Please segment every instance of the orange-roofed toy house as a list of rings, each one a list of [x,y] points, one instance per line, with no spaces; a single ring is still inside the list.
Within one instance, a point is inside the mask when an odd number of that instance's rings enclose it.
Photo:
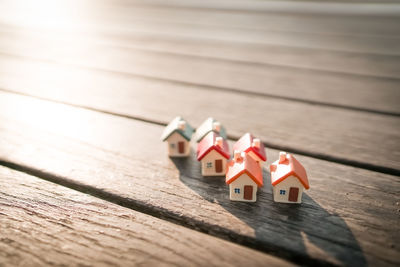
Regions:
[[[244,152],[248,154],[255,160],[258,162],[261,168],[263,164],[267,159],[264,146],[260,141],[260,139],[256,138],[251,134],[247,133],[241,137],[234,145],[233,150],[235,151]]]
[[[198,161],[201,161],[201,171],[203,176],[221,176],[225,175],[226,171],[227,161],[230,157],[229,150],[229,146],[226,140],[221,137],[215,132],[210,132],[198,143],[197,150],[197,157]]]
[[[228,167],[226,175],[226,182],[229,186],[230,196],[230,200],[236,201],[255,202],[256,200],[256,195],[258,187],[263,187],[263,182],[262,171],[257,162],[248,154],[243,152],[235,151],[233,160],[228,163]]]
[[[171,121],[164,130],[161,138],[163,141],[167,141],[168,145],[168,152],[169,156],[174,157],[187,157],[190,153],[190,141],[194,130],[182,117],[177,117]]]
[[[309,189],[309,183],[306,172],[305,168],[291,155],[284,152],[280,152],[279,159],[270,165],[271,179],[271,183],[273,187],[273,196],[275,202],[292,203],[301,203],[302,197],[303,189]]]

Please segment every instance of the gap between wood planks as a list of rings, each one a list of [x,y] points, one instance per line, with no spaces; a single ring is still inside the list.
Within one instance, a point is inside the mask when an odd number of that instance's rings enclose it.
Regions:
[[[378,52],[376,51],[365,51],[353,50],[349,51],[341,49],[329,47],[300,46],[290,43],[286,44],[278,43],[272,43],[252,41],[251,42],[238,39],[233,40],[229,39],[219,39],[211,37],[197,36],[189,36],[182,34],[152,31],[149,32],[141,30],[133,30],[131,29],[125,33],[129,33],[128,38],[145,36],[150,37],[155,37],[174,40],[194,40],[198,42],[205,41],[216,42],[225,44],[250,45],[255,45],[267,47],[280,47],[290,49],[302,49],[312,51],[319,51],[341,53],[345,53],[359,55],[382,56],[391,56],[395,57],[400,55],[397,53],[391,53],[387,51]],[[33,28],[22,25],[10,25],[7,23],[0,22],[0,31],[4,33],[13,33],[22,30],[28,31],[32,33],[38,34],[51,32],[52,34],[61,33],[59,31],[37,28]],[[360,37],[376,38],[377,39],[382,38],[386,39],[399,40],[400,37],[368,35],[360,35]],[[303,34],[303,32],[290,31],[270,30],[269,32],[279,33],[282,32],[286,33]],[[338,36],[347,37],[347,34],[336,33],[338,34],[326,34],[329,36]],[[112,34],[106,31],[99,33],[95,33],[98,38],[98,34],[107,36]],[[77,34],[86,35],[91,34],[85,31],[77,32]],[[311,32],[307,34],[319,35],[323,34]],[[61,40],[64,42],[70,42],[69,38]],[[61,32],[63,36],[70,33],[68,32]],[[354,36],[354,34],[348,34],[348,36]],[[122,33],[120,33],[119,38],[124,34]],[[12,28],[15,30],[6,30]]]
[[[2,227],[0,242],[0,260],[3,266],[19,266],[26,262],[33,266],[56,265],[86,266],[87,264],[99,266],[203,266],[208,263],[213,266],[241,266],[246,263],[255,266],[263,266],[267,263],[272,266],[294,266],[288,262],[262,252],[257,251],[190,229],[129,209],[120,206],[60,185],[5,167],[0,167],[0,197],[1,215],[0,220]],[[46,255],[42,254],[45,249]]]
[[[252,91],[244,90],[237,88],[210,85],[196,82],[197,83],[192,82],[163,78],[147,75],[101,68],[92,66],[88,66],[81,64],[61,62],[51,59],[45,59],[14,54],[0,52],[0,55],[22,59],[42,62],[60,65],[63,66],[69,66],[82,69],[93,70],[115,74],[140,78],[152,81],[158,81],[186,86],[200,86],[209,90],[234,93],[243,95],[277,99],[293,102],[332,108],[361,112],[398,117],[400,117],[400,113],[381,110],[364,108],[338,104],[312,100],[302,99],[284,96]],[[379,77],[382,79],[400,81],[398,78]],[[3,88],[2,90],[15,93],[14,91]],[[363,76],[365,75],[360,75],[356,74],[356,76]],[[51,101],[50,99],[42,98]],[[26,95],[34,97],[33,95]],[[347,75],[353,75],[352,73]]]
[[[291,14],[295,13],[301,15],[335,15],[339,14],[354,15],[371,15],[370,9],[374,9],[374,16],[397,16],[400,12],[400,6],[395,2],[388,2],[384,5],[375,3],[348,3],[334,2],[326,3],[310,1],[286,1],[282,2],[272,1],[253,1],[241,2],[224,1],[220,2],[188,1],[181,1],[177,0],[168,2],[156,1],[155,0],[146,2],[134,1],[129,3],[125,2],[128,5],[132,5],[167,8],[174,9],[192,9],[210,11],[214,11],[234,13],[250,13],[254,14],[259,13],[263,14],[274,13]],[[363,7],[367,6],[369,8],[360,8]]]
[[[358,50],[354,47],[347,47],[342,45],[336,46],[322,45],[324,44],[314,45],[320,43],[321,39],[338,37],[340,39],[330,41],[333,43],[340,42],[341,39],[350,38],[361,41],[368,42],[380,40],[391,41],[398,41],[399,37],[395,36],[377,35],[368,35],[364,34],[360,35],[336,33],[334,34],[328,34],[312,32],[273,30],[254,29],[254,31],[259,31],[261,36],[262,34],[285,35],[300,35],[298,36],[308,35],[313,36],[309,43],[304,44],[294,44],[283,39],[276,37],[270,40],[259,40],[253,39],[249,40],[237,38],[221,37],[217,35],[205,35],[199,34],[195,31],[191,34],[184,32],[179,32],[164,31],[155,27],[155,29],[149,30],[143,30],[142,28],[118,29],[120,36],[129,34],[128,37],[137,36],[155,36],[163,38],[203,41],[209,41],[232,44],[241,45],[277,46],[290,49],[306,49],[310,51],[320,51],[340,53],[363,54],[373,56],[399,56],[395,46],[390,49],[378,49],[375,46]],[[58,31],[26,26],[27,25],[11,25],[8,23],[0,23],[2,33],[7,31],[3,28],[11,28],[39,33],[45,32],[68,34],[71,32],[63,31]],[[99,28],[94,33],[92,28],[74,32],[84,35],[95,33],[95,37],[109,33],[109,29]],[[223,26],[203,25],[201,24],[196,26],[215,29],[218,26],[223,33],[225,27]],[[139,20],[141,22],[159,24],[163,25],[166,23],[150,20]],[[178,22],[174,23],[169,22],[168,24],[174,24],[182,26],[190,26],[190,24]],[[243,29],[232,27],[231,30],[240,30],[245,31],[250,29]],[[69,42],[68,38],[63,42]]]
[[[147,205],[138,201],[115,194],[81,183],[79,183],[68,178],[43,171],[29,166],[18,164],[2,159],[0,159],[0,165],[56,184],[84,193],[118,205],[127,208],[161,219],[204,233],[240,244],[254,249],[263,252],[291,261],[297,264],[316,266],[335,266],[334,264],[305,256],[306,255],[299,254],[295,255],[291,252],[280,250],[274,247],[268,247],[264,244],[259,244],[243,238],[238,239],[234,237],[238,234],[233,231],[219,227],[217,236],[214,233],[216,225],[210,225],[203,221],[197,221],[196,219],[179,214],[175,214],[169,210]],[[199,224],[204,226],[202,228],[194,227],[194,225],[199,225]],[[214,229],[209,231],[205,229]]]
[[[363,23],[363,20],[368,22],[372,19],[397,19],[400,13],[396,7],[387,8],[392,5],[375,5],[369,6],[364,3],[353,6],[352,11],[348,12],[349,8],[352,4],[341,5],[343,9],[339,12],[332,12],[332,3],[322,5],[314,3],[298,3],[288,2],[282,5],[287,12],[282,12],[282,8],[275,9],[280,4],[276,2],[272,4],[272,9],[265,12],[259,12],[263,7],[263,3],[258,1],[248,4],[237,6],[235,11],[231,12],[220,8],[215,8],[215,3],[212,3],[213,7],[190,5],[185,2],[177,7],[169,4],[157,5],[141,2],[143,3],[135,2],[123,3],[123,1],[111,1],[108,3],[96,2],[96,8],[102,11],[106,10],[107,18],[112,17],[113,13],[128,14],[130,19],[143,19],[148,20],[152,15],[156,17],[159,22],[184,23],[195,25],[212,26],[222,26],[227,28],[260,29],[273,29],[277,26],[278,31],[296,32],[326,34],[324,33],[333,34],[339,33],[336,31],[331,32],[329,27],[327,28],[320,25],[319,21],[322,17],[322,21],[336,17],[341,18],[333,24],[343,26],[343,19]],[[357,35],[371,35],[371,30],[379,35],[384,34],[379,29],[380,26],[371,28],[367,26],[367,31],[360,32],[350,28],[344,28],[345,32]],[[307,31],[296,22],[305,20],[316,26],[316,31]],[[294,23],[295,26],[288,27],[280,20],[286,16],[290,16],[297,19]],[[210,14],[211,18],[217,15],[220,19],[216,20],[199,21],[196,15],[204,16]],[[298,5],[307,6],[310,12],[302,12]],[[256,17],[255,22],[248,24],[248,17]],[[233,7],[238,3],[228,2],[225,7]],[[180,19],[182,13],[187,13],[189,16],[183,16],[184,20]],[[262,16],[266,17],[268,20],[256,20]],[[125,11],[129,10],[129,13],[121,13],[121,8]],[[246,12],[246,7],[250,7],[251,12]],[[315,5],[320,5],[316,10]],[[301,30],[292,30],[292,28]],[[392,13],[393,17],[388,13]],[[271,24],[275,27],[271,28]],[[155,21],[153,17],[151,20]]]
[[[396,211],[394,206],[396,177],[301,156],[299,158],[310,170],[314,189],[307,194],[301,207],[273,205],[270,184],[266,183],[260,191],[256,205],[230,202],[223,179],[213,180],[203,179],[199,171],[199,165],[193,152],[191,158],[181,161],[171,161],[166,155],[166,146],[154,141],[159,139],[163,126],[113,116],[28,97],[4,93],[2,98],[4,123],[1,128],[2,143],[1,158],[18,165],[27,166],[60,177],[65,177],[79,184],[83,183],[97,189],[121,196],[169,213],[173,218],[194,219],[187,223],[190,227],[239,242],[252,242],[261,250],[270,248],[292,254],[291,259],[299,254],[321,261],[351,263],[362,266],[367,262],[396,263],[395,231]],[[277,157],[279,150],[268,149],[269,164]],[[265,176],[268,182],[269,176],[267,170]],[[371,230],[366,235],[365,227]],[[374,244],[380,246],[374,250]]]
[[[312,152],[300,149],[296,149],[282,145],[271,142],[266,142],[265,140],[261,140],[267,148],[270,148],[290,152],[309,157],[350,166],[359,168],[378,172],[393,175],[400,176],[400,170],[393,168],[357,161],[320,153]],[[141,121],[147,123],[154,124],[166,127],[167,123],[163,121],[157,121],[152,119],[148,119],[140,116],[135,116],[113,112],[84,105],[75,104],[43,97],[36,96],[20,92],[16,92],[8,89],[0,88],[0,91],[7,93],[21,95],[30,97],[55,103],[63,104],[69,106],[75,107],[110,115]],[[228,134],[228,139],[233,140],[237,140],[241,137],[239,136]]]
[[[344,76],[353,77],[372,78],[377,79],[394,81],[399,82],[400,78],[396,77],[386,76],[374,74],[354,73],[343,71],[337,70],[333,70],[300,66],[296,66],[287,64],[281,64],[262,62],[257,62],[245,60],[211,56],[201,55],[197,55],[193,53],[178,52],[172,51],[165,51],[158,49],[159,50],[143,47],[136,47],[124,45],[109,45],[112,47],[129,50],[133,50],[141,52],[149,52],[162,55],[167,55],[183,57],[198,59],[206,61],[214,61],[226,63],[230,63],[258,67],[268,67],[298,70],[311,71],[324,74],[325,73]],[[330,52],[335,50],[324,49],[310,48],[311,49],[305,48],[311,50],[315,50],[326,51]],[[383,55],[388,56],[398,57],[398,55]],[[283,46],[283,45],[279,47],[291,48],[293,47]],[[347,52],[350,54],[357,54],[356,52]],[[365,54],[372,55],[372,53],[360,53],[359,54]],[[381,54],[375,54],[373,55],[384,56]],[[347,106],[343,105],[343,107],[349,107]],[[297,98],[292,98],[297,100]]]
[[[192,52],[177,50],[154,48],[146,46],[136,45],[125,45],[111,42],[107,43],[105,38],[101,42],[91,41],[94,45],[102,44],[106,47],[149,53],[172,56],[177,56],[190,59],[193,58],[198,60],[211,61],[244,65],[255,67],[274,68],[279,68],[296,70],[311,71],[324,74],[331,74],[352,77],[370,78],[386,80],[398,82],[400,77],[393,75],[387,75],[387,73],[372,73],[354,72],[337,68],[327,68],[323,66],[318,66],[318,68],[313,65],[308,66],[302,65],[295,65],[291,63],[280,63],[274,62],[249,60],[245,58],[240,58],[221,56],[213,54],[213,55],[196,54],[196,52]],[[369,52],[361,52],[353,51],[349,52],[343,51],[338,51],[326,48],[306,48],[293,46],[279,45],[269,45],[262,45],[268,47],[277,47],[296,50],[295,49],[311,51],[340,53],[351,57],[355,55],[388,57],[393,58],[400,57],[397,55],[384,54]],[[136,41],[143,37],[146,38],[158,38],[165,42],[182,40],[187,41],[194,38],[180,38],[175,36],[167,37],[161,37],[155,34],[141,33],[134,33],[134,36],[130,35],[121,37],[132,39]],[[228,46],[231,42],[219,40],[199,38],[195,41],[201,42],[202,41],[212,42],[216,45],[223,44]],[[0,27],[0,32],[11,35],[17,33],[23,35],[18,30],[14,31],[5,30]],[[15,27],[29,30],[30,35],[32,32],[39,35],[43,33],[39,30],[21,27]],[[56,42],[60,41],[73,44],[69,38],[57,37]],[[22,55],[12,54],[2,51],[0,54],[7,56],[18,57],[22,57]],[[236,44],[251,46],[257,46],[259,44],[241,43],[237,40]],[[54,43],[53,39],[40,36],[41,40],[45,40]],[[31,35],[29,39],[24,36],[29,42],[33,42],[35,35]],[[111,37],[117,35],[104,33],[104,37]],[[78,34],[77,37],[82,38],[81,34]],[[8,25],[3,25],[3,27]],[[50,33],[55,34],[55,32]]]

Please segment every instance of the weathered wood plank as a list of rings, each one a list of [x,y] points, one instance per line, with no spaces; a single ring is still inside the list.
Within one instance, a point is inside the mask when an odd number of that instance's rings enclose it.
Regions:
[[[400,107],[398,103],[400,96],[399,88],[400,79],[365,76],[288,67],[280,66],[252,64],[194,56],[116,47],[100,46],[91,43],[83,45],[81,40],[72,43],[40,41],[28,42],[21,41],[11,42],[1,38],[0,52],[32,59],[43,59],[63,63],[69,63],[88,67],[143,76],[175,82],[181,82],[193,85],[216,87],[226,90],[255,93],[264,96],[271,96],[315,103],[367,110],[377,112],[400,114]],[[396,65],[400,69],[400,59]],[[5,66],[9,69],[8,64],[4,62]]]
[[[399,15],[400,9],[398,2],[391,1],[383,5],[379,2],[364,4],[366,3],[348,3],[315,1],[259,1],[255,0],[251,1],[235,1],[233,2],[228,0],[218,1],[205,1],[193,0],[189,1],[181,0],[173,0],[166,3],[164,1],[156,0],[145,1],[137,0],[133,3],[140,4],[176,8],[190,8],[212,10],[237,11],[256,13],[267,13],[271,12],[278,13],[293,13],[313,15],[317,14],[324,15],[337,15],[341,14],[352,15],[369,15],[373,14],[377,16],[386,16]]]
[[[42,265],[110,266],[143,265],[150,266],[219,266],[223,265],[240,266],[247,264],[258,266],[270,265],[274,266],[291,265],[286,261],[197,232],[93,197],[28,175],[0,167],[0,215],[1,230],[0,237],[0,261],[2,266]]]
[[[16,27],[8,25],[0,25],[0,36],[2,49],[14,49],[9,53],[14,53],[25,50],[28,45],[31,50],[42,49],[39,47],[63,47],[67,43],[75,47],[77,40],[81,44],[96,46],[107,46],[116,47],[128,52],[132,49],[190,56],[208,59],[222,60],[255,65],[259,67],[266,65],[270,67],[278,67],[299,68],[308,70],[325,71],[342,74],[344,73],[379,77],[384,78],[400,78],[400,56],[334,51],[274,45],[265,45],[215,40],[207,38],[187,38],[167,35],[163,33],[156,33],[130,32],[126,34],[116,34],[111,32],[95,33],[62,32],[51,30],[38,30]],[[353,89],[348,85],[349,90]]]
[[[214,116],[225,124],[231,137],[239,138],[244,132],[251,131],[271,147],[292,151],[321,158],[327,158],[355,166],[391,173],[399,174],[400,149],[399,122],[398,117],[356,112],[334,108],[237,93],[228,92],[215,88],[136,77],[124,74],[73,68],[23,60],[20,62],[16,61],[2,60],[0,64],[0,87],[28,94],[129,116],[165,123],[178,114],[185,117],[196,126],[200,124],[207,116]],[[398,96],[382,96],[381,100],[376,98],[377,103],[385,104],[388,97],[398,102]],[[365,101],[362,94],[357,94]]]
[[[321,13],[315,12],[311,14],[305,14],[300,12],[294,7],[291,12],[270,12],[266,13],[252,12],[248,13],[243,9],[232,12],[210,8],[206,9],[185,7],[186,8],[170,8],[166,5],[154,6],[129,2],[121,5],[122,6],[105,4],[105,7],[99,7],[96,11],[97,17],[108,18],[118,20],[131,21],[139,19],[163,22],[177,22],[195,25],[220,26],[231,28],[237,28],[258,29],[274,31],[305,32],[313,33],[330,34],[396,36],[400,35],[400,31],[397,26],[400,18],[400,12],[394,16],[388,16],[388,14],[379,14],[377,9],[371,11],[367,14],[346,14],[343,12],[329,15],[325,12],[333,10],[326,6]],[[285,2],[286,7],[290,7],[290,2]],[[359,5],[357,11],[366,5]],[[235,5],[231,1],[230,6]]]
[[[43,8],[40,4],[46,5],[47,10],[57,13],[57,18],[69,16],[74,19],[85,21],[96,19],[100,21],[113,20],[128,22],[143,20],[168,23],[175,22],[196,25],[234,27],[239,28],[260,29],[278,31],[303,32],[331,34],[374,35],[394,36],[400,34],[398,27],[400,12],[396,11],[399,5],[395,5],[396,9],[390,8],[394,5],[381,5],[372,7],[364,4],[358,5],[338,4],[345,9],[335,13],[331,5],[324,3],[322,9],[319,3],[296,3],[290,2],[280,3],[276,2],[271,4],[284,6],[289,12],[276,11],[264,12],[247,12],[246,7],[235,8],[238,2],[225,2],[225,6],[236,10],[215,7],[222,2],[214,4],[215,1],[201,2],[205,8],[191,6],[187,1],[184,2],[185,6],[170,6],[164,2],[160,5],[149,5],[150,2],[114,1],[77,1],[69,5],[72,1],[61,3],[63,11],[47,2],[38,1],[34,4],[27,1],[16,5],[14,1],[2,1],[1,10],[5,11],[2,15],[2,20],[20,25],[27,25],[36,12],[24,13],[28,10],[22,7],[32,7],[31,11],[40,12]],[[320,12],[316,11],[303,13],[296,5],[319,6]],[[251,8],[255,2],[251,3],[247,1],[241,4]],[[28,16],[23,19],[16,17],[16,12]],[[31,26],[38,25],[41,21],[34,21]],[[255,5],[264,5],[264,2],[257,1]],[[83,13],[88,15],[84,17],[79,16]],[[55,16],[51,12],[47,16]],[[47,24],[47,28],[55,26]],[[72,12],[77,10],[81,11],[81,13]],[[392,15],[384,10],[391,11]],[[256,11],[261,11],[258,6]],[[46,25],[41,22],[41,26]]]
[[[40,3],[29,4],[29,2],[19,5],[5,3],[0,10],[4,10],[1,14],[3,23],[21,26],[27,26],[35,28],[56,29],[70,31],[96,32],[109,29],[116,33],[135,31],[151,33],[159,33],[178,36],[184,36],[188,38],[208,38],[233,42],[239,42],[301,47],[305,48],[324,49],[352,52],[358,52],[399,55],[399,38],[394,38],[390,36],[372,36],[370,31],[364,35],[354,34],[348,35],[315,33],[306,31],[298,32],[277,31],[252,28],[237,28],[214,25],[211,26],[193,23],[177,23],[166,20],[154,21],[148,19],[140,20],[136,19],[129,11],[136,8],[127,4],[116,9],[109,6],[118,4],[114,2],[103,5],[99,5],[95,2],[90,1],[85,4],[72,5],[66,1],[53,6],[45,2],[47,12],[45,17],[40,11],[32,12],[32,10],[41,9]],[[397,26],[400,15],[399,6],[389,9],[390,5],[386,5],[385,9],[396,18],[395,23],[391,23],[386,20],[380,21],[388,28]],[[387,13],[378,16],[380,7],[376,7],[376,15],[368,18],[373,21],[377,17],[388,15]],[[324,17],[324,11],[333,10],[326,7],[317,12],[318,17]],[[289,14],[301,14],[301,10],[293,9]],[[341,23],[340,29],[346,28],[346,24]],[[153,14],[149,12],[147,18],[153,18]],[[307,28],[308,24],[304,24],[302,28]],[[342,17],[335,17],[340,21]],[[193,16],[192,21],[197,19]],[[61,5],[64,9],[60,11]],[[79,15],[86,14],[86,16]]]
[[[261,191],[255,204],[230,202],[228,198],[228,189],[222,179],[205,179],[201,177],[198,162],[193,158],[171,161],[166,155],[166,146],[158,141],[163,127],[137,121],[9,94],[1,94],[0,113],[0,156],[2,164],[24,169],[50,180],[112,199],[127,206],[164,218],[265,251],[273,251],[279,255],[304,264],[329,263],[344,265],[399,265],[398,209],[400,181],[397,177],[355,168],[301,156],[297,157],[307,168],[311,183],[311,189],[304,198],[304,203],[299,206],[290,206],[273,203],[268,172],[264,172],[266,185]],[[278,151],[267,149],[268,163],[276,159]]]

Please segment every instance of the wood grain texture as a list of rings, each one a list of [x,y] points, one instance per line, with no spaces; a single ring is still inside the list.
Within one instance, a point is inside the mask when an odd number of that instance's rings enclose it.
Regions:
[[[14,41],[7,37],[1,40],[0,52],[6,55],[13,55],[30,59],[36,59],[85,67],[129,74],[197,86],[220,88],[221,90],[247,92],[266,97],[275,97],[321,104],[360,109],[376,112],[382,112],[400,114],[400,108],[398,104],[400,97],[399,89],[400,79],[347,74],[314,69],[306,69],[272,65],[264,65],[213,58],[131,48],[128,41],[124,42],[129,47],[111,46],[89,43],[83,44],[83,40],[72,36],[73,42],[38,40],[31,40],[24,38]],[[371,57],[367,66],[380,67],[373,64],[374,59],[381,62],[385,59]],[[394,60],[393,68],[398,68],[400,74],[400,59]],[[7,66],[7,62],[2,63]]]
[[[256,204],[230,202],[228,198],[228,188],[222,179],[209,179],[201,177],[198,162],[193,158],[172,161],[166,155],[166,147],[159,139],[163,128],[156,125],[9,94],[1,94],[0,155],[1,163],[41,175],[47,179],[104,197],[127,206],[215,235],[222,237],[305,264],[372,265],[398,265],[399,241],[398,223],[399,181],[397,177],[300,156],[296,157],[306,166],[312,188],[304,196],[302,205],[285,205],[273,203],[268,172],[264,171],[265,185],[261,190]],[[268,162],[276,160],[278,151],[267,149]]]
[[[215,40],[208,38],[187,38],[160,33],[130,32],[125,34],[109,32],[95,33],[87,32],[83,33],[73,32],[63,32],[51,30],[43,30],[28,28],[14,27],[10,25],[0,25],[0,34],[2,49],[14,48],[9,53],[21,52],[28,44],[31,49],[37,45],[54,47],[63,46],[67,43],[74,45],[74,40],[95,46],[106,46],[117,47],[126,51],[133,49],[165,53],[169,53],[209,59],[223,60],[262,66],[266,65],[271,67],[275,66],[320,71],[325,71],[343,74],[344,73],[385,78],[400,78],[399,56],[371,54],[358,52],[344,52],[319,49],[302,48],[291,46],[268,45],[234,42]]]
[[[358,35],[351,36],[347,35],[325,35],[317,33],[295,32],[281,32],[252,29],[229,28],[214,26],[190,25],[178,23],[162,22],[142,20],[131,21],[128,28],[123,21],[116,25],[111,22],[107,24],[100,20],[91,21],[85,25],[85,22],[77,21],[70,21],[75,24],[83,23],[84,31],[77,29],[77,25],[72,25],[73,30],[80,32],[99,32],[112,30],[115,33],[121,33],[140,32],[182,37],[189,38],[199,38],[242,43],[287,46],[291,46],[303,48],[322,49],[347,52],[357,52],[388,55],[399,55],[398,49],[399,43],[398,37]],[[24,24],[17,24],[17,26],[24,26]],[[25,14],[15,14],[20,16]]]
[[[194,6],[185,1],[179,5],[161,2],[157,5],[149,5],[149,1],[70,1],[58,2],[58,6],[62,6],[62,10],[44,1],[36,1],[35,5],[27,1],[9,1],[1,2],[2,21],[18,25],[42,26],[50,28],[55,26],[28,20],[36,13],[28,13],[28,17],[21,19],[15,15],[21,14],[26,15],[24,7],[29,6],[30,11],[39,12],[45,8],[54,13],[47,13],[45,18],[63,18],[67,15],[82,22],[81,26],[87,26],[87,22],[95,20],[100,24],[106,20],[120,22],[120,24],[143,20],[164,23],[178,23],[192,25],[246,29],[327,34],[368,35],[389,36],[399,36],[400,32],[398,28],[399,18],[398,5],[367,5],[363,4],[353,5],[346,3],[339,4],[343,9],[335,13],[331,3],[316,3],[312,0],[308,3],[295,3],[288,1],[282,3],[276,2],[271,4],[285,7],[289,12],[276,11],[268,12],[248,12],[248,8],[243,8],[244,4],[255,11],[261,11],[257,5],[265,5],[264,1],[233,1],[225,2],[225,7],[233,7],[234,10],[227,8],[218,8],[222,1],[198,1],[204,8]],[[319,5],[313,12],[302,12],[296,5],[310,6]],[[238,3],[241,7],[235,7]]]
[[[60,266],[127,266],[220,266],[224,265],[239,266],[246,264],[257,266],[285,266],[292,265],[283,260],[176,225],[93,197],[25,174],[0,167],[0,206],[1,210],[0,257],[1,266],[20,266],[24,265],[37,266],[51,265]]]
[[[159,21],[160,17],[177,18],[190,16],[190,11],[185,9],[176,14],[166,7],[156,9],[166,11],[168,14],[160,14],[151,8],[146,12],[138,5],[115,1],[105,1],[84,17],[87,6],[83,4],[72,7],[64,3],[65,13],[50,5],[46,7],[60,16],[59,20],[49,25],[47,17],[42,18],[36,12],[25,14],[26,9],[18,5],[5,4],[3,28],[8,28],[9,23],[27,27],[25,31],[37,28],[51,30],[48,35],[55,37],[54,31],[61,35],[67,34],[61,42],[45,39],[35,45],[26,39],[18,44],[5,40],[1,42],[8,52],[17,50],[26,56],[44,56],[53,60],[64,60],[85,63],[117,71],[126,71],[149,76],[204,85],[208,85],[280,96],[288,95],[292,98],[379,110],[399,113],[397,92],[399,71],[398,49],[400,42],[398,36],[375,36],[371,33],[363,35],[340,35],[340,31],[349,28],[345,23],[333,34],[298,32],[265,32],[259,29],[242,29],[228,28],[216,25],[203,26],[187,22]],[[252,50],[256,47],[267,45],[267,51],[272,46],[274,50],[262,56],[269,58],[278,48],[289,50],[289,53],[275,55],[275,61],[279,66],[269,65],[245,64],[241,62],[223,61],[217,58],[210,58],[211,53],[205,58],[197,58],[197,52],[184,55],[174,54],[162,53],[138,53],[131,49],[130,39],[120,37],[134,34],[145,34],[170,38],[176,37],[186,40],[211,40],[248,48],[244,51]],[[366,77],[341,73],[346,70],[356,74],[377,73],[382,77]],[[333,73],[327,72],[323,65],[333,59]],[[94,35],[94,44],[85,43],[81,36]],[[102,46],[111,39],[118,42],[116,47],[106,48]],[[192,15],[191,22],[206,20],[202,14]],[[307,62],[299,65],[311,66],[311,70],[292,68],[299,64],[294,62]],[[285,58],[294,54],[303,56],[294,56],[289,65],[285,62]],[[394,97],[387,97],[382,101],[374,101],[382,96],[377,92]],[[194,47],[194,51],[203,51],[201,43]],[[239,58],[247,57],[248,52],[239,52]],[[109,33],[107,38],[98,37],[100,33]],[[376,24],[388,26],[391,22],[385,21]],[[364,46],[373,46],[372,50],[364,50]],[[136,13],[142,14],[142,20],[137,19]],[[306,23],[302,26],[305,30],[310,23]],[[246,14],[249,19],[253,18],[253,14]],[[360,91],[364,92],[363,97],[358,96]],[[8,22],[7,15],[14,19]],[[369,27],[364,23],[358,23],[364,27]],[[343,21],[336,16],[335,21]],[[271,25],[280,25],[279,21]],[[388,76],[396,79],[384,79]],[[351,20],[344,20],[351,25]],[[87,5],[94,4],[88,0]],[[20,19],[14,20],[23,16],[25,20]],[[334,52],[339,49],[345,52]],[[253,24],[261,24],[255,20]],[[209,53],[207,49],[202,55]],[[366,52],[374,53],[369,56]],[[344,93],[349,97],[343,98]],[[255,54],[251,58],[259,57]],[[315,63],[322,63],[321,67]]]
[[[0,75],[0,87],[14,91],[125,115],[166,124],[175,116],[179,114],[197,127],[207,116],[214,116],[225,125],[231,137],[238,138],[245,132],[250,131],[261,138],[268,146],[323,158],[327,158],[357,166],[392,173],[399,173],[400,150],[399,121],[398,117],[356,112],[334,108],[237,93],[228,92],[214,88],[150,79],[118,73],[103,72],[31,61],[21,60],[0,61],[8,64],[0,64],[1,73],[8,75]],[[379,103],[385,103],[383,99],[375,99]],[[398,99],[392,96],[393,100]]]
[[[213,86],[236,90],[247,91],[276,96],[287,96],[291,98],[395,113],[399,115],[398,94],[400,61],[397,53],[400,42],[399,36],[376,36],[370,33],[363,35],[340,35],[340,31],[349,28],[346,24],[339,26],[335,34],[308,33],[302,32],[265,32],[259,29],[241,29],[221,27],[217,25],[208,26],[184,23],[158,21],[160,16],[181,18],[190,15],[190,11],[183,9],[177,14],[163,15],[151,10],[146,12],[126,2],[106,2],[99,5],[86,16],[74,14],[85,14],[87,6],[82,4],[72,7],[64,3],[65,13],[50,5],[50,11],[54,8],[60,19],[49,26],[48,17],[40,18],[40,13],[25,14],[25,9],[18,5],[7,5],[3,8],[5,16],[2,27],[7,29],[9,24],[24,26],[26,32],[38,28],[46,31],[32,40],[21,37],[20,41],[12,42],[7,34],[1,42],[3,52],[64,62],[82,64],[115,71],[119,71],[199,85]],[[209,40],[220,43],[232,44],[241,47],[238,58],[247,58],[249,51],[257,51],[266,44],[268,52],[250,53],[250,58],[258,58],[261,53],[267,59],[273,54],[272,65],[252,64],[212,57],[212,52],[206,49],[199,56],[197,51],[203,51],[202,43],[198,43],[189,53],[181,54],[179,45],[171,50],[168,46],[159,51],[146,52],[133,49],[129,36],[139,34],[187,40]],[[192,21],[208,20],[202,17],[202,13],[192,16]],[[14,18],[23,17],[27,20],[8,21],[7,16]],[[137,20],[136,13],[144,14],[148,19]],[[155,40],[146,40],[142,47],[147,47]],[[298,69],[296,64],[304,65],[311,69]],[[376,77],[358,75],[373,72]],[[274,55],[279,48],[288,52]],[[370,50],[362,50],[366,46],[375,46]],[[387,20],[377,24],[391,25]],[[289,62],[285,63],[285,58],[294,56]],[[273,39],[264,43],[260,38]],[[168,8],[158,7],[168,13]],[[336,16],[335,21],[343,21]],[[106,32],[108,37],[100,37]],[[86,39],[88,35],[92,36],[91,40]],[[61,35],[63,39],[55,42]],[[369,25],[360,23],[364,28]],[[308,22],[302,28],[307,29]],[[276,49],[269,52],[271,46]],[[246,14],[251,19],[253,14]],[[117,45],[108,46],[110,42]],[[271,25],[279,25],[278,21]],[[286,21],[292,21],[289,16]],[[93,2],[87,1],[88,6]],[[327,70],[323,65],[328,64]]]
[[[189,1],[181,0],[173,0],[166,3],[164,1],[156,0],[145,1],[137,0],[133,3],[157,6],[176,8],[191,8],[211,10],[222,10],[230,12],[235,11],[241,11],[255,13],[267,13],[271,12],[278,13],[292,13],[314,15],[318,14],[323,15],[337,15],[341,14],[352,15],[369,15],[384,16],[399,15],[400,11],[398,2],[386,2],[384,6],[376,2],[367,4],[331,2],[327,3],[323,1],[259,1],[255,0],[251,1],[235,1],[233,2],[228,0],[216,1],[205,1],[193,0]],[[129,4],[129,1],[124,2]]]

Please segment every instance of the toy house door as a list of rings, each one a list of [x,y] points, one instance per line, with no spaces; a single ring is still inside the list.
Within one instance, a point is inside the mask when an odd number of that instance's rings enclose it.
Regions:
[[[185,152],[185,146],[184,142],[180,141],[179,143],[178,141],[178,152],[182,154]]]
[[[252,200],[253,192],[253,186],[247,185],[245,186],[244,187],[244,199],[247,200]]]
[[[292,202],[297,202],[298,200],[298,198],[299,188],[295,187],[291,187],[289,191],[289,196],[288,200]]]
[[[222,172],[223,168],[222,161],[221,159],[217,159],[216,161],[215,159],[215,171],[218,173]]]

